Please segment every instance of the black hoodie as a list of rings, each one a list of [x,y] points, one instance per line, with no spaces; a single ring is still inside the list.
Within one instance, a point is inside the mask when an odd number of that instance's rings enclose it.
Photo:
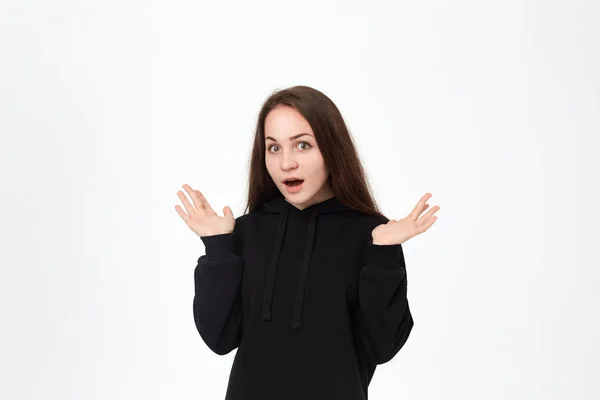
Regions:
[[[224,355],[237,348],[226,393],[226,400],[317,400],[321,399],[368,400],[367,390],[376,366],[392,359],[404,345],[413,327],[413,319],[408,305],[405,261],[401,245],[373,245],[371,231],[378,225],[388,223],[388,219],[352,210],[335,197],[300,210],[282,197],[277,197],[262,205],[257,211],[237,217],[233,233],[201,237],[206,253],[199,258],[194,272],[195,290],[193,313],[196,326],[204,342],[215,354]]]

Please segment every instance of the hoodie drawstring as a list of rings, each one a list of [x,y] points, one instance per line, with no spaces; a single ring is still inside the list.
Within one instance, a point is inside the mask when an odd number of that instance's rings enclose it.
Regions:
[[[311,214],[308,228],[308,232],[304,254],[299,275],[299,279],[294,310],[293,323],[293,330],[300,330],[303,324],[302,317],[302,309],[303,307],[308,268],[313,249],[314,237],[316,223],[317,211]]]
[[[274,243],[270,261],[267,273],[266,283],[263,301],[262,319],[265,321],[271,320],[271,306],[274,288],[274,282],[277,264],[285,230],[287,224],[288,212],[284,210],[281,215],[279,224]]]
[[[301,330],[303,325],[302,314],[309,265],[313,249],[315,230],[318,211],[314,211],[310,216],[307,235],[306,245],[300,270],[293,315],[292,328],[295,330]],[[271,308],[277,264],[282,244],[288,217],[288,211],[284,210],[281,215],[272,253],[267,273],[266,286],[263,301],[262,319],[265,321],[271,320],[272,315]]]

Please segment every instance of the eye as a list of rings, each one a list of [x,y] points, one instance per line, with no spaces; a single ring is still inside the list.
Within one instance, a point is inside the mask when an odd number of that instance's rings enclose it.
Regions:
[[[303,142],[305,141],[297,143],[300,144],[306,144],[308,147],[304,149],[307,150],[309,149],[313,146],[311,145],[307,142]],[[278,145],[273,145],[266,148],[268,149],[266,150],[270,151],[274,147],[278,147]]]

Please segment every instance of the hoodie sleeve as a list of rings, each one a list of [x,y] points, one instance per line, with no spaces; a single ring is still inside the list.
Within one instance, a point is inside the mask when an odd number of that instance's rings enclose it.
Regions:
[[[242,317],[241,286],[243,267],[243,260],[239,248],[239,233],[235,231],[231,233],[200,237],[205,246],[205,254],[200,257],[194,272],[195,292],[193,303],[193,313],[196,327],[205,344],[216,354],[225,355],[239,346],[243,332]],[[236,230],[239,223],[236,221]]]
[[[371,239],[367,244],[364,263],[360,271],[358,289],[359,307],[355,315],[356,332],[358,337],[358,342],[364,355],[374,364],[382,364],[392,359],[404,345],[408,338],[413,326],[413,320],[409,307],[407,296],[407,280],[404,256],[401,244],[391,245],[374,245]]]

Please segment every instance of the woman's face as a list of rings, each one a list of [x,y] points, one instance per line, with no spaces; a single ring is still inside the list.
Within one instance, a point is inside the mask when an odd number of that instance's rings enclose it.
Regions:
[[[329,175],[322,156],[318,148],[314,134],[309,124],[300,113],[291,107],[281,105],[270,111],[265,120],[265,159],[266,167],[275,184],[287,200],[300,210],[333,197],[333,193],[330,187],[326,182]],[[283,181],[291,177],[295,177],[303,180],[302,185],[295,187],[288,187]]]

